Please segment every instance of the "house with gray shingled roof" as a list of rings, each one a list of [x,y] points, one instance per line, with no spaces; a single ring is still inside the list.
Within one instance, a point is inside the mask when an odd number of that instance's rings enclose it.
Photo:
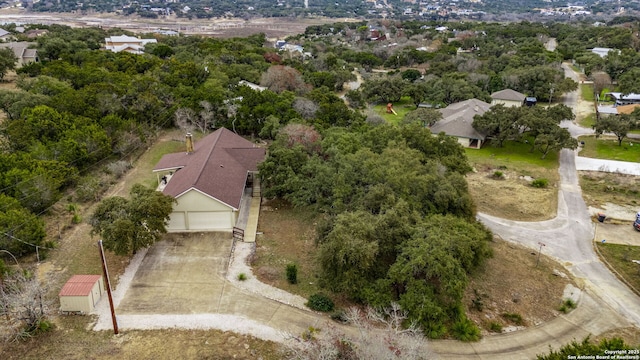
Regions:
[[[525,99],[526,95],[511,89],[505,89],[492,93],[491,96],[492,100],[491,105],[495,105],[500,104],[504,105],[506,107],[517,107],[522,106]]]
[[[430,127],[431,132],[434,134],[444,133],[450,136],[456,137],[459,143],[465,147],[478,149],[482,147],[486,139],[486,135],[478,131],[472,126],[475,115],[481,115],[490,109],[491,105],[483,101],[474,98],[457,103],[451,104],[445,108],[439,110],[443,118]]]

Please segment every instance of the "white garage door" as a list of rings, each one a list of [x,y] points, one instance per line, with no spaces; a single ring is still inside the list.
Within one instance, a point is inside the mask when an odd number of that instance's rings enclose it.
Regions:
[[[172,212],[170,215],[170,219],[167,228],[169,230],[185,230],[186,225],[185,220],[185,213],[183,212]]]
[[[199,230],[222,229],[230,229],[234,226],[231,223],[231,212],[188,212],[188,218],[189,230]]]

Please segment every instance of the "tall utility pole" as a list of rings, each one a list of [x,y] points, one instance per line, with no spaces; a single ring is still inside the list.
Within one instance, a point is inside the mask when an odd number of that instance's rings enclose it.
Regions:
[[[102,244],[102,240],[98,240],[98,245],[101,258],[103,272],[105,279],[106,287],[110,308],[113,326],[115,336],[119,333],[118,328],[114,307],[111,290],[111,287],[107,269],[106,260],[104,254],[103,246]]]

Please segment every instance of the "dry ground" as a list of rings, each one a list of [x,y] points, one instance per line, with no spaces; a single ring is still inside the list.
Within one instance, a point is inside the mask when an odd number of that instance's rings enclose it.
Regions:
[[[467,182],[469,186],[469,190],[477,206],[477,211],[502,218],[524,221],[540,221],[550,219],[556,216],[557,210],[557,171],[553,171],[542,169],[537,177],[549,179],[549,186],[545,188],[535,188],[530,185],[530,181],[525,178],[523,172],[509,169],[500,169],[482,165],[476,165],[476,171],[467,175]],[[504,174],[503,178],[497,179],[494,175],[495,171],[500,171]]]

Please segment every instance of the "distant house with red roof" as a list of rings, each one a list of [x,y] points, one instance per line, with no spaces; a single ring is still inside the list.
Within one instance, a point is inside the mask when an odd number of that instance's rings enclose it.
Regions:
[[[59,293],[60,307],[60,312],[88,314],[91,313],[105,291],[102,275],[75,275],[68,280]]]
[[[232,230],[237,221],[243,195],[248,184],[251,185],[257,177],[257,165],[264,160],[265,150],[227,129],[220,128],[195,143],[192,152],[175,153],[163,156],[153,170],[160,178],[160,189],[163,193],[174,197],[177,202],[174,206],[167,229],[170,232],[197,231],[225,231]]]

